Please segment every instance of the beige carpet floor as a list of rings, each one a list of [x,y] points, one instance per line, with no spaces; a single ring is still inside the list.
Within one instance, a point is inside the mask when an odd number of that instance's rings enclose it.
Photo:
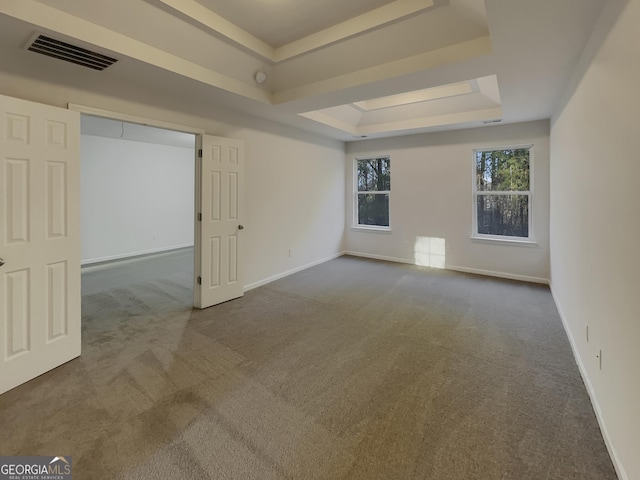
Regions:
[[[100,271],[83,278],[83,356],[0,397],[0,455],[71,455],[76,479],[288,479],[577,480],[615,480],[616,476],[551,296],[547,287],[431,269],[348,257],[342,257],[246,293],[245,297],[203,311],[191,310],[191,273],[172,267],[170,275],[144,279],[103,271],[107,287],[100,289]]]

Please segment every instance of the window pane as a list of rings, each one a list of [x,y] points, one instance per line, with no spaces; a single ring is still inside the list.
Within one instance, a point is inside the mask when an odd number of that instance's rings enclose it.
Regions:
[[[527,148],[523,149],[513,149],[489,151],[482,151],[476,152],[476,183],[478,191],[528,191],[530,188],[529,169],[530,171],[530,150]]]
[[[498,235],[520,237],[528,237],[529,199],[528,195],[477,195],[477,212],[478,234]]]
[[[358,224],[361,225],[384,226],[389,226],[389,194],[358,194]]]
[[[358,191],[390,191],[390,158],[375,158],[369,159],[357,160],[357,179]]]

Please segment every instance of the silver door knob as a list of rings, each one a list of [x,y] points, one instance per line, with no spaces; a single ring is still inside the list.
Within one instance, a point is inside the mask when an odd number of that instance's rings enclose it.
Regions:
[[[243,230],[244,228],[244,227],[241,223],[238,227],[239,230]]]
[[[4,265],[5,264],[5,260],[1,258],[0,259],[0,267]]]

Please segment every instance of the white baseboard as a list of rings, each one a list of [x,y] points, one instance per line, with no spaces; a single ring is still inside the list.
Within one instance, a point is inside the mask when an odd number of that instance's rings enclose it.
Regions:
[[[488,276],[545,284],[549,285],[556,306],[564,328],[570,343],[575,359],[595,412],[596,417],[602,433],[604,441],[611,458],[619,480],[630,480],[618,456],[615,448],[612,443],[604,421],[601,409],[597,401],[594,388],[590,381],[584,364],[577,348],[577,346],[554,290],[553,285],[548,279],[536,277],[511,274],[500,272],[446,265],[446,269],[451,270]],[[406,259],[348,251],[344,254],[355,256],[408,264],[415,264],[411,261]]]
[[[188,244],[184,244],[141,251],[96,258],[86,259],[81,261],[81,267],[88,267],[93,265],[111,262],[115,261],[131,259],[139,257],[178,250],[187,248],[191,248],[195,245],[192,243]]]
[[[445,269],[456,271],[481,275],[508,279],[521,281],[549,285],[549,280],[544,278],[522,275],[486,270],[462,267],[450,265],[446,265]]]
[[[603,418],[602,412],[596,397],[595,391],[586,370],[573,335],[568,325],[567,319],[559,302],[552,283],[550,283],[550,290],[565,331],[570,343],[573,353],[592,405],[606,446],[617,474],[619,480],[630,480],[618,456],[615,448],[612,443]]]
[[[344,252],[340,252],[310,263],[281,273],[250,284],[244,286],[244,291],[246,292],[277,280],[307,269],[334,259],[344,255]]]
[[[352,251],[347,251],[343,254],[347,255],[378,260],[388,261],[392,262],[410,264],[414,264],[414,262],[408,259],[378,255],[374,254],[364,253]]]
[[[462,267],[450,265],[446,265],[444,269],[449,270],[475,274],[509,279],[535,283],[545,284],[549,283],[548,279],[530,276],[521,275],[485,270]],[[409,259],[385,256],[352,251],[348,251],[344,254],[360,257],[414,265],[416,263]]]

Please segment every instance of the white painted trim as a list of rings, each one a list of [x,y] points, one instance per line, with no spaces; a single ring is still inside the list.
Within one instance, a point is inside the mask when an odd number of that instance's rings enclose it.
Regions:
[[[502,116],[502,108],[499,107],[485,109],[468,111],[459,113],[440,115],[385,123],[378,123],[360,127],[340,120],[324,113],[321,111],[314,111],[297,114],[298,115],[358,137],[363,137],[380,133],[399,132],[403,131],[427,128],[448,125],[455,125],[485,121],[489,119]]]
[[[368,84],[418,72],[478,57],[492,53],[491,41],[489,35],[464,42],[366,68],[355,72],[348,73],[275,93],[271,97],[272,103],[276,105],[304,98],[317,96],[337,91],[342,91],[352,87]],[[337,105],[330,105],[325,108]]]
[[[462,267],[451,265],[445,265],[445,270],[448,270],[474,274],[508,279],[548,285],[550,280],[537,277],[521,275],[478,269]],[[410,259],[400,258],[366,253],[351,251],[346,251],[345,254],[348,255],[379,260],[415,265],[415,261]]]
[[[564,329],[572,349],[575,360],[584,383],[596,416],[603,438],[619,480],[630,480],[618,455],[616,450],[611,441],[610,436],[606,427],[600,406],[598,402],[594,388],[591,382],[574,338],[568,324],[567,320],[557,296],[552,282],[549,282],[550,290]]]
[[[313,51],[344,40],[433,7],[433,0],[397,0],[353,18],[277,48],[270,45],[200,4],[193,0],[159,0],[160,2],[209,30],[233,42],[251,52],[273,63],[281,62]]]
[[[0,13],[4,14],[47,30],[91,44],[123,56],[131,58],[207,85],[215,87],[267,104],[271,104],[271,94],[265,90],[259,88],[252,84],[246,83],[180,57],[169,53],[145,43],[74,16],[52,7],[32,0],[22,0],[9,2],[0,2]]]
[[[282,46],[275,50],[274,62],[281,62],[313,51],[380,27],[424,10],[433,7],[433,0],[397,0],[391,3],[372,10],[363,14],[327,28],[298,40]]]
[[[448,114],[404,120],[392,122],[375,124],[358,127],[357,132],[358,135],[372,135],[378,133],[397,132],[425,128],[459,124],[474,122],[479,122],[498,117],[502,117],[502,107],[493,107],[488,109],[474,110],[457,113]]]
[[[483,240],[509,243],[514,244],[519,243],[523,246],[527,243],[532,244],[528,246],[537,246],[537,241],[534,234],[534,224],[533,220],[534,214],[534,172],[534,144],[515,144],[498,147],[484,147],[474,148],[472,152],[472,173],[471,177],[472,185],[472,228],[471,239],[474,241],[479,240]],[[514,150],[517,149],[529,149],[529,191],[478,191],[476,181],[476,156],[478,152],[488,152],[504,150]],[[495,235],[486,235],[478,233],[477,214],[477,205],[478,195],[528,195],[528,237],[511,237]]]
[[[477,236],[471,236],[470,239],[474,242],[480,243],[495,244],[503,244],[516,246],[531,247],[536,247],[539,245],[535,239],[526,239],[519,237],[507,237],[485,236],[479,235]]]
[[[193,242],[188,244],[184,244],[141,251],[96,258],[87,259],[81,261],[81,266],[89,266],[97,264],[139,257],[161,253],[171,252],[177,250],[194,247]]]
[[[409,264],[413,265],[416,264],[412,260],[395,257],[386,256],[374,254],[365,253],[352,251],[347,251],[343,254],[347,255],[359,257],[392,262],[399,263]]]
[[[78,104],[68,103],[68,109],[74,111],[90,115],[141,124],[149,126],[174,130],[195,134],[194,163],[195,161],[194,215],[201,211],[200,187],[202,174],[201,169],[202,164],[199,161],[198,152],[202,147],[203,137],[206,131],[201,128],[177,124],[155,119],[146,118],[103,109],[86,106]],[[200,305],[200,288],[198,288],[197,277],[201,275],[200,268],[200,263],[201,249],[199,245],[199,234],[200,222],[194,220],[194,244],[190,245],[194,248],[194,285],[193,290],[194,306]],[[89,263],[110,261],[108,259],[104,260],[95,259],[81,262],[81,266]],[[148,252],[140,255],[152,254],[154,252]],[[178,246],[172,248],[186,248]],[[139,256],[140,254],[131,254]],[[111,260],[117,260],[116,257]]]
[[[195,215],[202,212],[202,196],[201,192],[202,188],[202,164],[198,152],[203,149],[203,144],[204,134],[196,134],[195,159],[195,176],[194,180],[195,184],[194,192],[194,258],[193,269],[194,273],[193,294],[193,304],[196,308],[202,304],[201,295],[202,285],[198,283],[198,277],[202,277],[202,256],[201,233],[202,222],[199,221]]]
[[[381,232],[390,233],[392,230],[392,219],[391,215],[392,207],[392,199],[391,190],[381,191],[360,191],[358,187],[358,162],[363,161],[387,158],[391,162],[391,154],[382,154],[380,155],[375,155],[358,157],[354,157],[352,166],[353,190],[353,208],[352,229],[373,232]],[[389,222],[389,226],[384,226],[360,224],[358,222],[358,209],[359,205],[358,198],[359,194],[371,194],[388,195],[389,199],[388,212]]]
[[[115,264],[123,264],[136,262],[151,257],[161,257],[177,253],[181,250],[189,250],[193,248],[193,245],[176,245],[178,246],[146,251],[143,253],[135,253],[123,255],[115,255],[111,257],[105,257],[101,259],[97,259],[83,260],[81,264],[82,273],[89,272],[93,272],[97,270],[101,270],[112,267]]]
[[[463,267],[451,265],[447,265],[444,267],[448,270],[458,271],[460,272],[508,279],[527,282],[548,285],[550,280],[544,278],[524,275],[515,274],[479,269]]]
[[[344,255],[344,252],[340,252],[329,256],[315,261],[310,263],[281,273],[250,284],[244,286],[244,291],[246,292],[277,280],[307,269],[334,259]]]
[[[196,22],[202,26],[232,41],[263,58],[273,62],[275,58],[276,52],[274,48],[243,29],[225,19],[196,1],[190,0],[158,0],[172,9]]]
[[[70,110],[93,116],[106,118],[154,127],[198,135],[199,134],[205,134],[204,129],[161,121],[162,120],[153,119],[131,115],[92,107],[78,104],[68,103],[68,109]]]
[[[378,227],[370,226],[370,227],[363,225],[355,225],[350,227],[351,230],[357,232],[378,233],[388,234],[392,233],[392,229],[388,227]]]
[[[353,104],[361,110],[365,112],[388,108],[408,105],[469,94],[474,93],[474,89],[472,85],[473,80],[440,86],[377,98],[356,102]]]

